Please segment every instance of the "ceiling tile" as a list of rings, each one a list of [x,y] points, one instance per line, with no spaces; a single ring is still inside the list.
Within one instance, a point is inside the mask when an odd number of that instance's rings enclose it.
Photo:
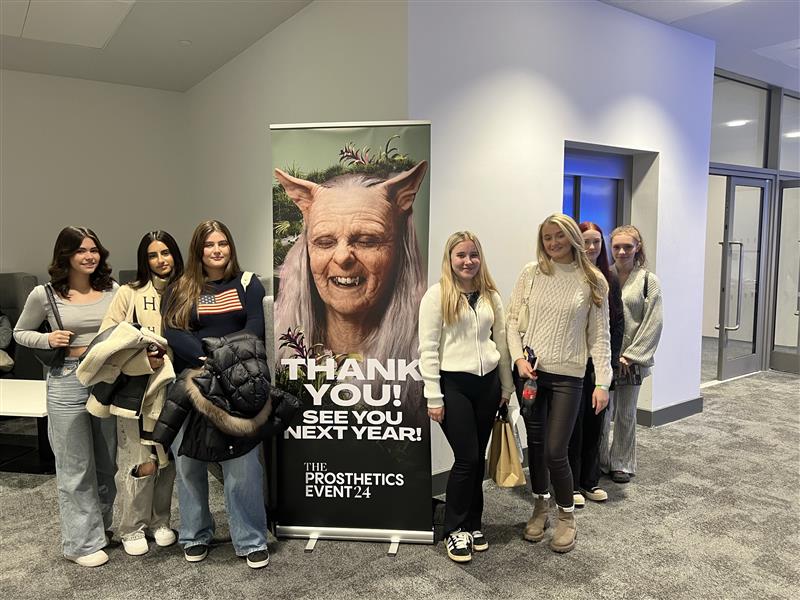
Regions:
[[[31,0],[22,36],[25,38],[102,49],[114,34],[134,4],[134,0]]]
[[[2,25],[0,31],[3,35],[20,36],[22,33],[23,26],[28,8],[29,0],[5,0],[0,3],[0,22]]]

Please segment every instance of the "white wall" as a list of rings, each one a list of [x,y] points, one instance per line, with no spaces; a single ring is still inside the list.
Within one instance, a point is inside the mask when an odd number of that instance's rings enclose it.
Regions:
[[[657,232],[657,240],[650,239],[660,259],[652,267],[662,280],[665,298],[665,329],[657,356],[651,395],[643,390],[640,406],[652,410],[699,397],[703,267],[702,250],[704,235],[714,47],[712,42],[597,2],[484,3],[418,2],[409,4],[409,117],[432,120],[431,223],[430,280],[436,279],[436,257],[450,231],[469,227],[481,236],[490,265],[506,298],[522,265],[534,257],[536,225],[549,214],[561,210],[564,140],[658,152],[659,192],[657,211],[633,207],[634,221]]]
[[[0,77],[0,271],[28,271],[44,279],[57,233],[67,224],[92,227],[111,252],[110,261],[114,269],[135,267],[135,248],[144,233],[154,228],[174,229],[186,198],[185,121],[183,94],[121,85],[3,70]]]
[[[407,119],[406,2],[317,2],[310,5],[187,92],[192,215],[184,224],[188,232],[202,219],[220,218],[232,229],[243,267],[268,275],[272,273],[271,220],[271,188],[272,182],[269,125],[280,123],[386,120]]]

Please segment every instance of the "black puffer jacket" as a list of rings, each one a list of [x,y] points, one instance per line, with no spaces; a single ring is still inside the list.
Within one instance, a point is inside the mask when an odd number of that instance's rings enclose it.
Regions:
[[[261,440],[272,410],[273,403],[264,341],[245,330],[220,338],[208,338],[203,341],[208,357],[203,368],[184,370],[171,390],[153,433],[153,439],[167,447],[172,443],[184,421],[188,419],[185,433],[178,454],[205,461],[222,461],[242,456],[254,448]]]

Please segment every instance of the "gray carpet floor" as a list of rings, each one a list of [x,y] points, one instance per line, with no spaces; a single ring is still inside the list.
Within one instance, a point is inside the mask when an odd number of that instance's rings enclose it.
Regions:
[[[553,554],[545,543],[529,544],[520,537],[533,502],[522,489],[502,490],[486,482],[485,532],[492,546],[469,564],[460,566],[447,559],[443,546],[404,545],[395,559],[387,557],[385,544],[320,541],[313,553],[305,554],[303,540],[271,540],[271,563],[265,570],[253,571],[234,555],[231,544],[219,543],[202,563],[188,564],[179,547],[155,548],[143,557],[128,557],[118,544],[109,548],[110,563],[98,569],[84,569],[61,558],[54,477],[0,473],[0,600],[36,598],[81,599],[260,598],[448,598],[662,599],[797,598],[800,585],[800,378],[772,371],[705,389],[705,412],[657,429],[639,429],[639,472],[630,485],[602,481],[611,496],[606,504],[590,504],[578,513],[578,545],[567,555]],[[227,533],[221,486],[212,478],[212,506],[222,538]]]

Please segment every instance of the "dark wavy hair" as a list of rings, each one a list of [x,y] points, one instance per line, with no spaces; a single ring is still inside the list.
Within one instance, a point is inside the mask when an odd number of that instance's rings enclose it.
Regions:
[[[101,244],[97,235],[90,228],[72,226],[68,226],[61,230],[54,245],[52,261],[48,268],[51,284],[61,297],[68,298],[69,294],[69,283],[70,259],[80,247],[84,239],[88,237],[94,242],[100,253],[100,259],[97,267],[89,278],[92,289],[99,291],[106,291],[111,289],[113,285],[113,280],[111,276],[111,268],[107,261],[110,252]]]
[[[183,273],[184,269],[183,258],[177,243],[173,237],[167,232],[160,230],[154,230],[144,235],[139,244],[137,251],[137,271],[136,280],[128,284],[134,289],[138,289],[144,287],[152,278],[152,273],[149,265],[148,254],[148,249],[151,243],[156,241],[164,243],[172,256],[174,264],[167,283],[170,284],[177,280]]]

